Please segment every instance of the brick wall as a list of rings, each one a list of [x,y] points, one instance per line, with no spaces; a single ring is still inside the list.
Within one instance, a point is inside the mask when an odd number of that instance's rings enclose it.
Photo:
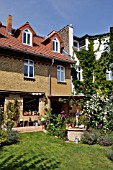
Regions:
[[[0,90],[11,90],[18,91],[37,92],[44,92],[47,94],[49,94],[49,83],[48,72],[50,65],[49,63],[43,63],[39,61],[36,61],[35,64],[35,81],[29,80],[24,80],[24,66],[23,59],[19,59],[11,57],[7,57],[3,55],[0,54]],[[69,65],[66,65],[66,84],[58,84],[57,81],[57,64],[54,64],[53,68],[52,69],[52,81],[51,79],[52,85],[51,84],[52,90],[52,95],[70,95],[71,91],[70,72],[70,70]]]
[[[67,26],[60,30],[58,33],[61,38],[63,42],[64,49],[69,53],[69,27],[67,24]]]

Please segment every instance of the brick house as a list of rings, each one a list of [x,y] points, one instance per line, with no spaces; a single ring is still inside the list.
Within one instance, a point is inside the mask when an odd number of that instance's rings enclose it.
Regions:
[[[37,36],[35,32],[28,22],[16,29],[12,29],[12,15],[8,15],[6,26],[2,25],[2,22],[0,22],[0,81],[0,103],[4,108],[4,112],[6,109],[6,107],[9,101],[13,102],[15,98],[21,102],[20,111],[20,119],[27,120],[30,116],[32,120],[33,119],[37,119],[39,114],[42,115],[44,114],[46,108],[52,107],[54,112],[55,113],[59,113],[63,108],[64,110],[68,108],[68,105],[61,105],[58,100],[61,96],[63,97],[71,95],[71,85],[70,66],[73,61],[68,57],[70,56],[62,54],[63,43],[57,32],[53,31],[46,38],[38,35]]]

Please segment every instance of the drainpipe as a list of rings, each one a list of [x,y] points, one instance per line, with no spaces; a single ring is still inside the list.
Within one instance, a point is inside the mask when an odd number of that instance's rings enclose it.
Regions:
[[[51,73],[52,67],[54,63],[54,59],[52,59],[52,62],[49,68],[49,94],[51,97]]]

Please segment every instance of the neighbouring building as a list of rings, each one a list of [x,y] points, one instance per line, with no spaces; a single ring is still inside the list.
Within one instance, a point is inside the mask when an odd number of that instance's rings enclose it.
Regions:
[[[96,60],[98,60],[101,56],[101,55],[105,50],[109,51],[109,46],[110,32],[102,34],[95,35],[91,35],[93,36],[87,34],[81,37],[78,37],[74,35],[74,30],[72,26],[73,25],[68,25],[58,31],[59,36],[65,41],[63,45],[64,45],[64,51],[66,51],[71,57],[73,59],[76,61],[76,66],[77,76],[78,80],[82,81],[83,79],[82,73],[82,69],[80,65],[79,61],[75,53],[75,51],[80,51],[82,49],[88,50],[89,39],[90,40],[91,38],[94,42],[94,48]],[[106,80],[113,80],[112,71],[108,70],[106,70]],[[72,86],[72,92],[76,92],[74,90],[73,83]],[[112,28],[111,26],[110,30]],[[94,80],[94,77],[93,78]]]
[[[68,55],[62,50],[65,44],[65,40],[60,37],[58,33],[54,31],[50,33],[47,37],[42,37],[36,34],[36,33],[28,22],[16,29],[12,29],[12,15],[8,15],[6,26],[2,25],[2,22],[0,22],[0,105],[4,107],[4,111],[6,111],[6,107],[9,101],[12,102],[16,99],[21,102],[20,111],[20,119],[24,120],[28,120],[28,117],[31,117],[31,119],[37,119],[39,114],[42,116],[47,108],[52,107],[54,113],[58,114],[62,110],[68,109],[69,106],[65,104],[64,105],[59,102],[59,98],[69,96],[71,95],[71,77],[70,75],[71,67],[70,67],[73,62],[69,55]],[[72,41],[73,40],[69,39],[69,45],[71,40],[71,45],[72,47]],[[72,33],[72,30],[69,31]],[[70,49],[72,51],[71,46]]]

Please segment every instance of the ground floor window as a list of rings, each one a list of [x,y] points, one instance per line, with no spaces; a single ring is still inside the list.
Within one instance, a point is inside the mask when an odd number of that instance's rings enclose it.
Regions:
[[[107,69],[106,72],[106,80],[113,80],[113,74],[111,70]]]
[[[39,99],[37,98],[29,98],[25,97],[27,98],[23,98],[23,111],[24,115],[27,115],[25,116],[30,115],[37,115],[38,114],[39,104]]]

